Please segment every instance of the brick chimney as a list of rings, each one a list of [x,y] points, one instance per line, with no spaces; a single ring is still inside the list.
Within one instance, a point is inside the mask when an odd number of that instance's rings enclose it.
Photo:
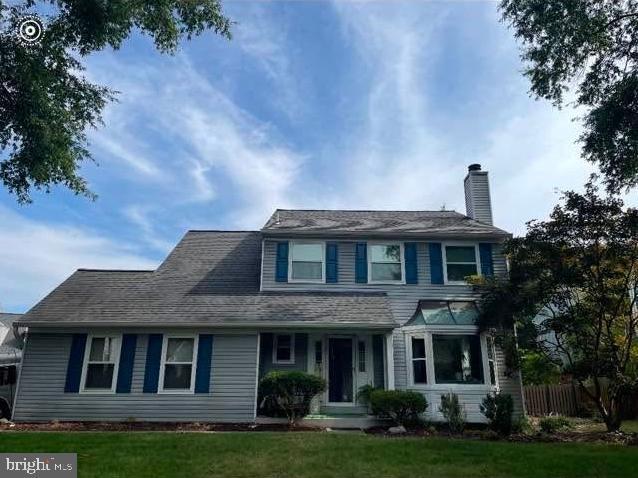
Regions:
[[[482,172],[480,164],[471,164],[468,168],[468,172],[465,178],[464,182],[466,209],[467,216],[486,224],[492,225],[493,222],[488,174],[487,170]]]

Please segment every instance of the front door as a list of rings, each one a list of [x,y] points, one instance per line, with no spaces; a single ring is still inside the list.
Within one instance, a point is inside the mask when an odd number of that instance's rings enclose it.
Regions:
[[[331,337],[328,340],[328,393],[329,403],[340,404],[351,404],[354,402],[353,381],[353,338]]]

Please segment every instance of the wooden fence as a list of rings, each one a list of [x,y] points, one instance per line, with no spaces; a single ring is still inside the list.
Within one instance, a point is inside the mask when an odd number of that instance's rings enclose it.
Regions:
[[[585,409],[595,410],[595,408],[589,399],[579,388],[577,384],[562,384],[558,385],[550,385],[524,386],[524,395],[527,414],[534,416],[541,416],[553,414],[568,416],[578,416]],[[623,404],[621,414],[626,420],[638,417],[638,394]],[[603,400],[606,395],[606,390],[603,390]]]

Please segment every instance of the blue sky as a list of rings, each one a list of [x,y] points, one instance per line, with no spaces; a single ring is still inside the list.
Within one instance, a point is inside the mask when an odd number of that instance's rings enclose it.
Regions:
[[[546,102],[530,99],[512,33],[500,22],[495,2],[258,1],[225,1],[226,13],[237,22],[232,42],[207,34],[183,44],[177,56],[161,56],[147,39],[136,34],[119,52],[106,51],[88,58],[87,77],[120,91],[119,102],[107,107],[102,128],[89,134],[96,164],[87,163],[81,170],[99,197],[94,203],[57,188],[50,194],[35,194],[35,203],[21,207],[2,189],[0,198],[0,311],[26,311],[78,267],[117,268],[154,268],[187,229],[258,229],[276,207],[325,208],[438,209],[442,206],[464,212],[462,181],[468,164],[479,161],[490,173],[496,225],[521,234],[528,219],[545,217],[558,199],[557,190],[580,188],[594,168],[579,158],[579,127],[572,109],[557,110]]]

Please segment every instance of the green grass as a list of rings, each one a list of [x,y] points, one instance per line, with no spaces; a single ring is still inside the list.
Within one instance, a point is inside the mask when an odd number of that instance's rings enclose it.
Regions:
[[[272,433],[260,432],[218,433],[157,433],[135,432],[126,433],[0,432],[0,449],[4,452],[78,452],[80,477],[279,477],[473,477],[529,477],[548,476],[557,477],[612,476],[625,477],[634,474],[638,458],[638,448],[595,444],[539,444],[415,438],[387,438],[354,433]]]

